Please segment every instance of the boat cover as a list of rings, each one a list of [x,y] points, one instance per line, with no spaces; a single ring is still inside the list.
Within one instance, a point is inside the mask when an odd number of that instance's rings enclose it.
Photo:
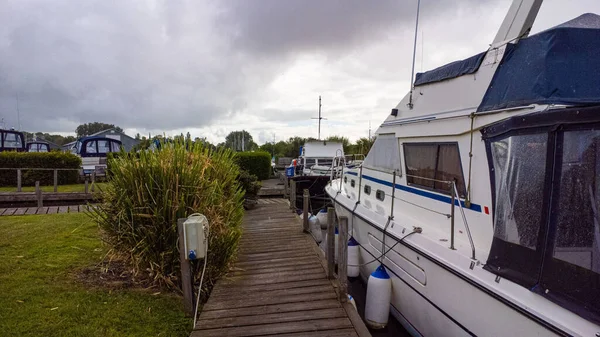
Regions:
[[[516,44],[509,44],[501,62],[477,111],[486,111],[535,104],[587,105],[600,103],[600,16],[588,13],[560,25],[521,40]]]
[[[458,77],[467,74],[472,74],[478,70],[487,52],[483,52],[481,53],[460,61],[456,61],[437,68],[423,73],[417,73],[414,86],[417,86],[441,81]]]

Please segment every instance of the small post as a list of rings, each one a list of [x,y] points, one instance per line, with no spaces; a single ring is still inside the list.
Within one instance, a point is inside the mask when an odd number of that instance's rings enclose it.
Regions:
[[[303,196],[303,231],[306,233],[310,233],[309,223],[308,219],[309,215],[309,211],[308,213],[310,198],[309,191],[308,189],[304,189]]]
[[[291,180],[290,183],[291,188],[290,199],[290,209],[294,210],[295,213],[296,205],[296,182],[295,180]]]
[[[289,198],[289,181],[287,175],[283,175],[284,191],[284,198],[287,199]]]
[[[17,192],[22,192],[22,182],[21,184],[22,178],[21,180],[22,174],[21,169],[17,169]]]
[[[91,175],[91,179],[92,183],[91,188],[92,193],[94,192],[95,188],[95,170]]]
[[[455,249],[454,244],[455,221],[455,194],[453,186],[453,183],[449,183],[449,185],[451,189],[451,211],[450,218],[451,232],[450,245],[450,249],[454,250]]]
[[[334,279],[335,250],[335,241],[334,243],[335,236],[334,229],[335,223],[334,225],[335,219],[335,211],[333,207],[328,207],[327,212],[327,242],[326,249],[327,247],[326,255],[328,268],[327,269],[327,275],[329,279]]]
[[[192,317],[194,314],[194,310],[193,291],[192,287],[191,266],[189,260],[186,259],[186,255],[184,243],[184,232],[183,225],[186,219],[185,218],[181,218],[177,220],[178,236],[178,241],[180,260],[181,275],[183,296],[184,306],[184,310],[187,317]]]
[[[84,190],[87,195],[88,192],[88,180],[86,176],[84,184]]]
[[[55,194],[57,192],[58,180],[58,172],[55,168],[53,172],[53,178],[54,190]]]
[[[37,201],[37,206],[38,208],[42,208],[43,207],[42,192],[40,188],[40,183],[41,182],[37,181],[35,183],[35,193]]]
[[[339,299],[342,303],[347,301],[347,270],[348,228],[348,217],[340,217],[339,221],[338,252],[338,280],[340,285],[339,292]]]

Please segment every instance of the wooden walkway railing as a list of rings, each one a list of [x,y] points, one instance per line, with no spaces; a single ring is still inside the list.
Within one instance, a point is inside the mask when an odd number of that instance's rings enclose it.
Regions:
[[[329,280],[324,269],[325,262],[321,253],[310,235],[303,232],[301,224],[285,203],[275,202],[260,203],[255,210],[248,211],[244,220],[244,229],[237,262],[234,269],[223,279],[217,282],[208,301],[202,309],[198,322],[190,337],[234,336],[371,336],[355,310],[349,303],[340,303],[335,287],[335,280]]]

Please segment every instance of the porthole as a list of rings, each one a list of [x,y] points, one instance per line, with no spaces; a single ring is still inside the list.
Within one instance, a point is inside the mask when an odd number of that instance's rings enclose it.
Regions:
[[[344,183],[347,183],[347,177],[344,177]]]
[[[376,198],[381,201],[383,201],[385,198],[385,193],[381,190],[377,190],[376,193]]]
[[[355,181],[353,178],[351,181],[351,187],[355,187]]]
[[[366,195],[370,195],[371,191],[371,186],[367,185],[366,185],[364,187],[364,192]]]

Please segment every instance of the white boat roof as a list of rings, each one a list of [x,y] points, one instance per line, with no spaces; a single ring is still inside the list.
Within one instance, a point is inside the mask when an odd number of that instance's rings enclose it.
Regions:
[[[343,148],[343,144],[338,142],[320,141],[312,141],[304,144],[303,151],[303,156],[311,158],[332,158],[336,156],[344,156]]]

